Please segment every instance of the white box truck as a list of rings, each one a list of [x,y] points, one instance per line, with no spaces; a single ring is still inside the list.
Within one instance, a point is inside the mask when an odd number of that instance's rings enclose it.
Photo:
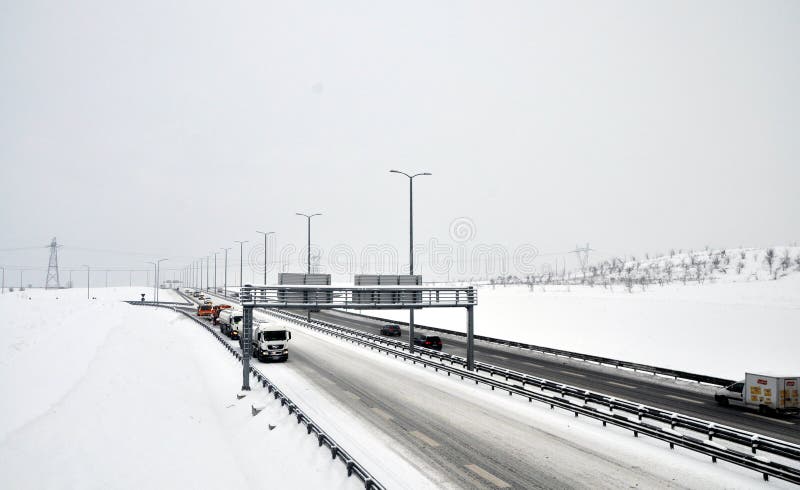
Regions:
[[[291,332],[287,330],[284,326],[262,321],[254,321],[252,335],[252,356],[262,362],[273,360],[284,362],[288,359],[288,343],[291,338]]]
[[[723,406],[732,405],[742,406],[758,410],[761,414],[774,413],[787,415],[794,414],[800,414],[800,400],[798,396],[798,389],[800,385],[800,376],[790,376],[771,374],[746,373],[745,379],[717,391],[714,399]]]

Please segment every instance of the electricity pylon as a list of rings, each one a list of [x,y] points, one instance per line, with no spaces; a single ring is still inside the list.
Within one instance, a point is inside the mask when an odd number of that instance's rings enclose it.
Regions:
[[[50,251],[50,255],[45,287],[45,289],[60,288],[60,287],[57,252],[58,246],[55,236],[49,245]]]

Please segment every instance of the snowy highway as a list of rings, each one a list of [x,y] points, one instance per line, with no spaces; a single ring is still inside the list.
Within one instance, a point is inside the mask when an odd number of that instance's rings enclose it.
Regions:
[[[720,465],[689,451],[670,451],[667,446],[656,441],[634,437],[627,431],[602,427],[598,422],[569,415],[477,386],[450,378],[303,328],[293,328],[290,361],[284,364],[254,364],[381,480],[403,481],[402,476],[394,473],[398,464],[409,465],[432,480],[437,488],[519,488],[660,486],[667,482],[680,486],[705,488],[732,486],[746,478],[757,484],[759,475],[731,465]],[[376,449],[376,441],[381,441],[393,451],[392,457]]]
[[[800,428],[797,417],[787,419],[763,416],[743,409],[720,407],[714,402],[711,390],[701,391],[686,389],[668,380],[659,381],[650,375],[636,376],[627,375],[611,368],[602,368],[586,363],[530,353],[519,349],[500,347],[477,342],[475,346],[476,360],[578,387],[608,394],[616,397],[689,415],[800,444]],[[313,318],[335,323],[369,333],[378,333],[380,326],[392,322],[375,320],[351,313],[334,311],[312,313]],[[461,338],[442,335],[443,351],[460,356],[466,356],[466,341]],[[408,341],[408,330],[403,326],[401,339]],[[418,331],[425,332],[424,328],[416,327]]]

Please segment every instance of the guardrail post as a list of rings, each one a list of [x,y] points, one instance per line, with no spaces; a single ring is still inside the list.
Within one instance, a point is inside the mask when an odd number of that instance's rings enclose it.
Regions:
[[[471,371],[475,371],[474,358],[474,311],[473,306],[467,306],[467,370]]]

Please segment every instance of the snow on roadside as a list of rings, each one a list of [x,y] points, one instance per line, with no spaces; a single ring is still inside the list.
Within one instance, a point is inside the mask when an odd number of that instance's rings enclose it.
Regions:
[[[775,281],[760,281],[695,285],[650,286],[644,292],[637,288],[631,294],[619,285],[610,290],[599,286],[535,286],[532,291],[526,286],[480,287],[478,305],[475,309],[475,333],[481,335],[733,379],[741,379],[746,371],[781,371],[793,374],[800,373],[800,358],[793,347],[799,338],[795,327],[800,323],[800,273]],[[416,323],[464,332],[466,328],[466,316],[463,311],[433,308],[420,310],[415,315]],[[408,311],[383,310],[377,315],[393,320],[408,321]]]
[[[126,305],[119,298],[137,298],[138,289],[115,288],[92,291],[97,300],[86,300],[85,290],[28,291],[0,296],[0,308],[5,320],[0,327],[0,387],[5,401],[0,405],[0,488],[264,488],[362,488],[358,479],[348,478],[341,462],[334,462],[277,402],[268,402],[266,394],[256,390],[242,400],[237,400],[241,368],[213,339],[190,320],[179,317],[173,311]],[[257,417],[250,415],[253,403],[267,407]]]

